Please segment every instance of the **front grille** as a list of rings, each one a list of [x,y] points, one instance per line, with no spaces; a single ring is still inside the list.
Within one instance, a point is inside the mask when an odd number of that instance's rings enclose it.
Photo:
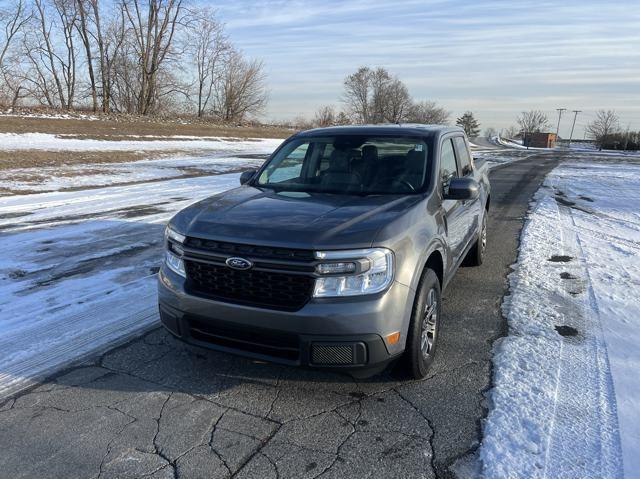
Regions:
[[[312,293],[314,280],[310,276],[252,269],[248,270],[235,270],[223,265],[218,265],[185,259],[185,263],[188,281],[188,288],[195,294],[219,300],[264,308],[293,311],[298,310],[308,302]]]
[[[222,321],[207,321],[194,317],[187,317],[190,336],[196,340],[220,346],[278,358],[290,361],[298,361],[300,353],[298,336],[293,334],[279,331],[275,332],[270,330],[251,327],[243,327],[236,324]]]
[[[258,257],[262,259],[291,260],[298,261],[312,261],[315,259],[313,251],[309,250],[295,249],[231,243],[192,237],[188,237],[183,245],[194,248],[210,253],[231,256],[243,256]]]

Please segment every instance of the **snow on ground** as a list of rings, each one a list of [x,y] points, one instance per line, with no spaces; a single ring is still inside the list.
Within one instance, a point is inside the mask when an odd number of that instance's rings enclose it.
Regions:
[[[637,378],[640,367],[640,184],[640,163],[586,160],[564,163],[551,173],[538,193],[523,232],[518,262],[509,278],[511,290],[503,305],[509,326],[509,335],[496,343],[494,361],[494,388],[489,395],[491,406],[485,425],[480,455],[486,477],[576,478],[636,477],[640,466],[640,383]]]
[[[172,155],[164,158],[115,163],[103,163],[34,168],[16,168],[8,170],[0,170],[0,187],[15,192],[57,191],[69,189],[143,182],[194,175],[217,174],[259,167],[270,153],[269,148],[257,148],[257,153],[245,154],[241,156],[230,156],[234,153],[220,152],[211,152],[196,154]]]
[[[156,323],[156,273],[161,261],[164,223],[175,213],[194,201],[239,185],[239,174],[225,174],[77,191],[22,195],[0,198],[0,248],[3,252],[0,264],[0,398],[29,384],[30,380],[58,368],[70,360],[112,344]]]
[[[210,137],[206,138],[182,136],[174,137],[165,137],[160,140],[107,140],[83,138],[76,138],[45,133],[0,133],[0,149],[13,151],[30,150],[63,151],[147,151],[170,150],[213,150],[238,153],[247,152],[255,152],[255,149],[261,147],[271,152],[281,143],[282,139],[243,139]]]
[[[0,150],[11,151],[32,150],[55,151],[106,151],[149,151],[150,158],[138,161],[114,163],[96,163],[61,165],[53,167],[0,169],[0,189],[15,192],[41,192],[149,181],[186,176],[224,173],[259,166],[264,160],[282,141],[278,139],[223,139],[212,137],[203,138],[188,136],[160,137],[142,140],[102,140],[69,138],[64,135],[55,135],[36,133],[18,134],[0,133]],[[172,150],[182,150],[186,153],[165,154]]]
[[[40,149],[48,151],[150,151],[154,157],[140,161],[59,166],[55,168],[15,168],[0,171],[0,187],[17,192],[28,190],[47,192],[0,197],[0,247],[4,253],[0,261],[0,398],[27,386],[34,380],[86,355],[126,339],[157,322],[156,273],[161,261],[164,223],[176,212],[195,201],[237,186],[239,182],[238,170],[258,166],[283,140],[196,139],[191,137],[173,137],[157,140],[94,140],[42,134],[0,134],[0,150]],[[158,158],[163,150],[185,150]]]
[[[79,119],[91,121],[99,120],[100,118],[95,115],[78,113],[43,113],[21,112],[15,112],[10,108],[0,112],[0,117],[34,118],[43,119]]]

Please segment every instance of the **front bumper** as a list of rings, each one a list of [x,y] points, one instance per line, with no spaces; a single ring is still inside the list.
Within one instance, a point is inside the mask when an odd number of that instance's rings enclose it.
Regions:
[[[159,274],[159,305],[162,324],[174,335],[189,343],[213,349],[263,360],[297,366],[328,369],[353,370],[379,369],[400,355],[404,349],[414,293],[409,287],[396,282],[386,291],[379,294],[360,297],[324,299],[313,299],[299,310],[294,312],[266,309],[223,302],[187,294],[185,290],[185,279],[163,266]],[[394,344],[387,343],[384,338],[399,331],[401,339]]]

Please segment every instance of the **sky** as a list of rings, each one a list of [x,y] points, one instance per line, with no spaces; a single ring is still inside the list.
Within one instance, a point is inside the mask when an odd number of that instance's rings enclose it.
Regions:
[[[404,81],[415,100],[433,100],[451,112],[453,121],[467,109],[473,112],[483,127],[505,128],[513,125],[520,111],[538,109],[546,112],[555,132],[558,116],[556,108],[568,108],[561,121],[560,134],[568,138],[573,118],[572,110],[579,110],[574,137],[582,137],[585,125],[594,118],[597,109],[616,109],[622,127],[640,130],[640,5],[637,1],[597,2],[592,0],[551,2],[520,0],[501,1],[379,0],[261,0],[249,1],[219,0],[214,5],[232,40],[247,56],[263,60],[266,69],[270,99],[265,118],[286,121],[302,114],[310,118],[320,105],[332,104],[340,110],[344,78],[361,66],[384,67]]]

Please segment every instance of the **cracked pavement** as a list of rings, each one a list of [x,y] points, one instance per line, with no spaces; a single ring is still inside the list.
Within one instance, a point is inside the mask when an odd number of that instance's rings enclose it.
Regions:
[[[373,378],[357,380],[345,375],[262,363],[183,344],[159,328],[99,357],[92,363],[72,368],[24,393],[0,403],[0,426],[1,476],[16,478],[254,478],[259,479],[369,477],[399,478],[467,477],[477,471],[476,449],[480,440],[482,418],[487,414],[484,393],[491,385],[491,350],[493,341],[505,333],[506,323],[499,312],[510,264],[515,261],[520,228],[532,194],[557,160],[541,156],[492,169],[492,208],[487,261],[481,268],[462,268],[444,294],[444,308],[439,350],[427,380],[407,381],[393,368]]]

